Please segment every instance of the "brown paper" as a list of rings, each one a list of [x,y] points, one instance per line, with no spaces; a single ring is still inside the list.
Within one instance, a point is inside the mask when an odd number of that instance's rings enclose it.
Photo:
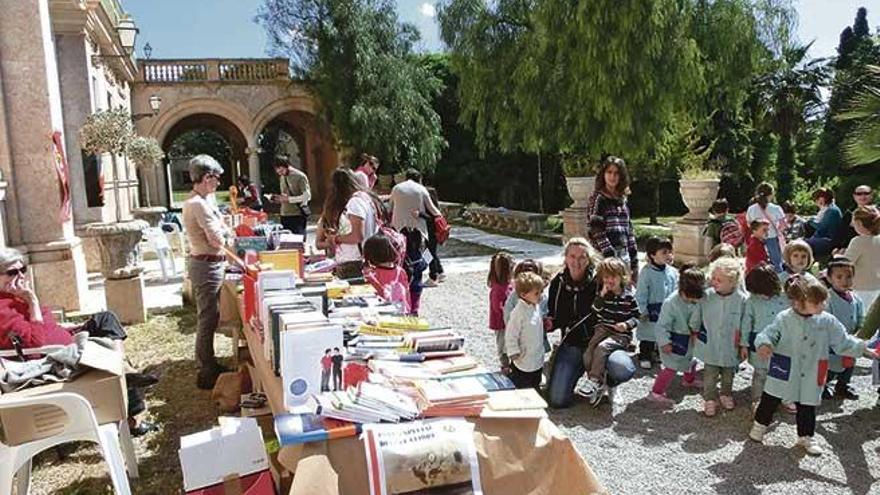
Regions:
[[[568,438],[548,419],[534,420],[512,419],[476,419],[475,442],[479,459],[481,480],[484,493],[509,495],[522,494],[600,494],[608,493]],[[345,438],[332,441],[306,444],[300,457],[281,454],[278,459],[295,473],[290,495],[340,495],[368,493],[368,477],[363,443],[357,438]]]

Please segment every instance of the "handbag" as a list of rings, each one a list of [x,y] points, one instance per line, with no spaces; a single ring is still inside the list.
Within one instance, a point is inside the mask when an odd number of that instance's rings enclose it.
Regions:
[[[761,211],[764,217],[776,230],[777,234],[776,238],[779,245],[780,253],[784,252],[786,241],[784,235],[784,219],[778,222],[774,223],[767,213],[764,208],[759,208]]]

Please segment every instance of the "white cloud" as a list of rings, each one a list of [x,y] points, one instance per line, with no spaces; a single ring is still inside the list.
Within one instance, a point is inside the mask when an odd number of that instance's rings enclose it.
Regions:
[[[434,18],[436,14],[436,10],[433,4],[427,2],[420,5],[419,9],[421,14],[426,17]]]

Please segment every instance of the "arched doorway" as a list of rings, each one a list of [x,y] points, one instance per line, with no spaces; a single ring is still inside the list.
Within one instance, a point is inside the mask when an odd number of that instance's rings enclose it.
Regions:
[[[289,110],[274,116],[258,131],[257,140],[259,148],[260,177],[263,188],[269,192],[277,192],[280,186],[279,179],[272,166],[275,156],[285,155],[297,169],[302,171],[308,176],[311,187],[313,212],[321,209],[325,195],[326,184],[330,173],[335,166],[335,150],[327,146],[329,132],[314,114],[299,110]]]
[[[188,161],[193,156],[203,153],[213,156],[223,167],[225,172],[217,193],[218,202],[228,202],[228,190],[230,185],[234,184],[238,176],[247,171],[247,140],[243,132],[234,124],[222,116],[209,113],[197,113],[186,116],[174,124],[165,135],[161,143],[167,157],[165,175],[166,187],[168,191],[167,204],[170,208],[179,208],[189,194],[191,187],[188,171]]]

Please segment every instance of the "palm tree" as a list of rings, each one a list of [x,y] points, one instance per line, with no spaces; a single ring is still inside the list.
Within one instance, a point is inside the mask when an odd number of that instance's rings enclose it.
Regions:
[[[790,199],[792,193],[797,162],[797,155],[795,147],[795,137],[804,127],[810,119],[815,118],[822,106],[820,89],[826,82],[828,74],[823,58],[806,61],[806,56],[811,44],[784,48],[781,58],[775,61],[771,71],[759,77],[756,83],[761,102],[765,110],[765,127],[777,136],[779,141],[776,164],[776,179],[778,187],[778,195],[781,200]]]
[[[844,153],[849,165],[854,166],[876,163],[880,162],[880,66],[869,65],[866,83],[848,103],[843,112],[836,116],[837,121],[851,121],[856,125],[844,141]]]

